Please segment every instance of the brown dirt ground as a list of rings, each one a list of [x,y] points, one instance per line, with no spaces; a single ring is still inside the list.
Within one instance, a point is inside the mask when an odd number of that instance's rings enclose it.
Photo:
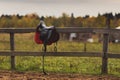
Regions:
[[[54,73],[49,73],[46,75],[42,74],[44,73],[34,72],[23,72],[9,71],[0,71],[0,80],[120,80],[120,77],[116,77],[111,75],[100,75],[96,76],[95,74],[95,76],[91,75],[87,75],[73,74],[68,74]]]

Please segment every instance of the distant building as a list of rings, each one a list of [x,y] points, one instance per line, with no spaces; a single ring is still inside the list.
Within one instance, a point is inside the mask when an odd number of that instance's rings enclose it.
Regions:
[[[120,42],[120,34],[119,34],[116,32],[112,34],[110,34],[109,38],[109,42],[117,43]],[[114,29],[120,29],[120,26],[119,26]]]
[[[115,38],[115,42],[117,43],[120,42],[120,34],[116,33],[114,34]],[[117,27],[116,28],[116,29],[120,29],[120,26],[119,26]]]

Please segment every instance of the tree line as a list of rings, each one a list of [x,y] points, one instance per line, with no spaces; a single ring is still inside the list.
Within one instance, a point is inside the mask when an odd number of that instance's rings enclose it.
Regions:
[[[97,17],[92,16],[91,18],[89,15],[87,15],[83,17],[79,16],[80,17],[74,17],[74,16],[73,12],[71,15],[69,15],[65,13],[62,14],[62,15],[58,17],[52,16],[44,16],[46,25],[51,26],[49,25],[53,25],[57,27],[88,27],[92,28],[90,27],[99,28],[105,28],[106,26],[106,20],[109,19],[110,21],[110,28],[114,28],[118,26],[120,26],[120,13],[116,13],[114,16],[112,13],[107,13],[101,14],[99,13]],[[16,14],[18,15],[1,15],[0,18],[0,28],[12,28],[10,27],[17,28],[23,28],[36,27],[38,24],[40,20],[40,17],[42,16],[38,16],[38,15],[34,13],[32,14],[22,15]]]

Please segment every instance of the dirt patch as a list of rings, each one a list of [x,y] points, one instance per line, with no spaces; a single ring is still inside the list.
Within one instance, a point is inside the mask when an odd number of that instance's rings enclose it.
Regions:
[[[44,73],[32,72],[22,72],[8,71],[0,71],[0,80],[120,80],[120,77],[117,77],[108,75],[100,76],[102,75],[98,76],[88,75],[72,74],[67,74],[53,73],[49,73],[46,75],[42,74]]]

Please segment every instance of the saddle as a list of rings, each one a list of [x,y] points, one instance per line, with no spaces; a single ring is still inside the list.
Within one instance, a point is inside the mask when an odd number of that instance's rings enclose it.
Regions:
[[[44,27],[44,25],[42,23],[37,26],[34,39],[37,44],[42,44],[51,45],[53,43],[57,42],[59,40],[59,36],[60,37],[58,32],[57,32],[56,28],[52,26],[53,27]]]
[[[59,34],[56,29],[55,27],[47,27],[45,26],[43,21],[42,20],[38,26],[37,26],[34,39],[37,44],[43,44],[44,46],[43,50],[44,50],[45,53],[47,51],[47,45],[51,45],[51,44],[56,42],[57,44],[57,40],[58,41],[60,36],[59,35]],[[46,75],[47,74],[44,70],[44,58],[45,54],[44,52],[43,54],[43,59],[42,57],[43,60],[42,61],[43,73]],[[56,45],[54,48],[55,51],[57,51]]]

